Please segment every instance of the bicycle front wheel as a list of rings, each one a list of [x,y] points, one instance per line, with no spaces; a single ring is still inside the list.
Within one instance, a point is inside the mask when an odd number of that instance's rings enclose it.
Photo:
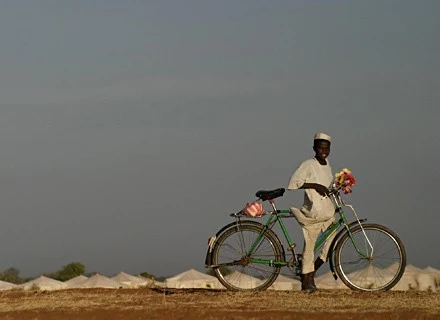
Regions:
[[[406,264],[406,253],[403,244],[394,232],[383,226],[375,224],[363,224],[362,227],[358,225],[342,236],[336,247],[335,252],[336,269],[337,273],[343,282],[351,289],[365,291],[383,291],[391,289],[401,278],[404,272]]]
[[[280,265],[276,266],[272,263],[282,261],[282,249],[277,238],[268,230],[262,234],[262,228],[254,225],[239,225],[225,231],[217,240],[213,248],[213,256],[212,261],[215,266],[213,269],[219,281],[228,289],[234,291],[254,291],[267,289],[276,279],[280,271]],[[249,251],[254,247],[253,252]]]

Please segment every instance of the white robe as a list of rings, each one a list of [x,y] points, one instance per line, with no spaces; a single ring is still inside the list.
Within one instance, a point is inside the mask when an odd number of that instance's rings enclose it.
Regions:
[[[323,198],[315,189],[305,189],[303,206],[302,206],[300,214],[296,208],[291,208],[297,210],[292,210],[300,224],[305,225],[326,221],[334,217],[335,208],[333,203],[329,197]],[[333,177],[331,169],[328,161],[326,165],[322,165],[314,158],[312,158],[303,162],[292,176],[288,185],[287,189],[291,190],[298,189],[305,183],[315,183],[320,184],[326,187],[330,187]]]
[[[295,217],[302,227],[304,238],[304,245],[302,267],[302,273],[306,274],[314,271],[314,246],[319,234],[332,224],[335,220],[335,208],[333,203],[329,197],[324,198],[315,189],[305,189],[304,202],[301,211],[294,207],[290,208]],[[322,165],[314,158],[303,162],[292,176],[287,189],[291,190],[298,189],[305,183],[317,183],[329,188],[333,178],[330,164]],[[336,233],[328,238],[321,251],[320,258],[326,262],[329,248]]]

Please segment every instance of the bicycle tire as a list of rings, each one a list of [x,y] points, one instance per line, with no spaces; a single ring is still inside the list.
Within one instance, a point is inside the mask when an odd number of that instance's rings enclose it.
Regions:
[[[234,265],[229,265],[226,267],[213,267],[214,272],[219,281],[228,289],[232,291],[259,291],[267,289],[277,278],[282,267],[278,266],[252,263],[249,259],[254,258],[268,259],[277,262],[283,261],[282,254],[282,247],[277,238],[268,230],[264,233],[261,241],[251,256],[247,256],[246,253],[263,229],[254,225],[238,225],[227,230],[219,236],[213,248],[212,257],[212,261],[213,265],[222,265],[230,263],[234,263]]]
[[[335,252],[336,272],[345,285],[354,290],[363,291],[385,291],[390,289],[398,283],[404,272],[406,264],[406,254],[404,246],[402,242],[394,232],[384,226],[376,224],[362,224],[362,228],[358,225],[350,229],[351,235],[347,232],[341,237],[336,246]],[[355,249],[354,242],[358,243],[358,249],[368,257],[362,257]],[[366,237],[365,239],[364,230],[373,248],[372,251]]]

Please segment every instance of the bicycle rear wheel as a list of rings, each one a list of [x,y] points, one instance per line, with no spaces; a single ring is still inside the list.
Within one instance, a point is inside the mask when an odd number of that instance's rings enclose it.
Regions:
[[[400,279],[404,272],[406,264],[406,253],[403,244],[394,232],[383,226],[375,224],[362,224],[363,230],[359,225],[352,228],[350,233],[344,234],[338,243],[335,250],[336,271],[343,282],[351,289],[365,291],[383,291],[391,289]]]
[[[228,289],[234,291],[254,291],[267,289],[276,279],[280,271],[280,266],[274,266],[272,262],[278,262],[282,261],[282,247],[275,235],[274,237],[269,229],[263,233],[253,252],[249,255],[249,251],[259,238],[262,228],[254,225],[241,225],[229,229],[219,236],[213,248],[212,259],[213,265],[217,265],[213,269],[219,281]],[[254,259],[261,259],[259,262]]]

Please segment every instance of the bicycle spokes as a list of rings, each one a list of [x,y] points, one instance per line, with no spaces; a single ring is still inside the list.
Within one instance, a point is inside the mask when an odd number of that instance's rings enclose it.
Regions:
[[[381,290],[386,290],[392,287],[399,280],[403,273],[406,261],[406,255],[400,240],[388,229],[379,225],[369,224],[365,224],[361,227],[357,226],[354,228],[341,239],[337,246],[335,254],[336,264],[336,270],[342,281],[350,287],[354,289],[370,291]]]
[[[261,227],[249,225],[244,225],[239,228],[232,228],[220,236],[213,250],[213,258],[214,270],[221,283],[231,290],[261,290],[266,288],[271,285],[278,275],[280,266],[275,264],[281,261],[281,249],[270,233],[262,233]]]

